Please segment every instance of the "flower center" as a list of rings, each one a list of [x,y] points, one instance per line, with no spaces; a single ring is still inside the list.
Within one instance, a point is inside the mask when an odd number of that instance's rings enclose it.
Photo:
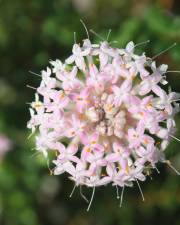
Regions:
[[[122,105],[118,106],[115,106],[114,101],[115,98],[113,94],[107,95],[109,94],[103,93],[99,101],[98,101],[96,97],[96,101],[93,106],[89,108],[86,112],[86,115],[88,119],[89,123],[93,123],[93,127],[100,135],[105,136],[115,136],[119,138],[123,138],[124,134],[124,129],[126,122],[126,111],[123,107]]]

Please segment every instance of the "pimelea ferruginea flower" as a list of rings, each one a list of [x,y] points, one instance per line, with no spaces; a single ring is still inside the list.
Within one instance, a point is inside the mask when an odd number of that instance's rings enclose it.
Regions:
[[[28,126],[33,132],[38,128],[38,134],[36,134],[36,149],[48,157],[48,151],[54,151],[56,156],[53,162],[55,166],[53,173],[56,175],[66,172],[75,183],[74,187],[84,185],[93,188],[93,194],[88,209],[88,211],[94,194],[95,187],[111,184],[117,188],[121,187],[123,191],[125,186],[133,186],[134,182],[140,186],[138,181],[145,181],[149,170],[156,169],[157,162],[168,162],[165,158],[164,151],[172,138],[175,138],[174,134],[176,126],[174,119],[174,115],[179,111],[179,106],[177,102],[179,98],[179,94],[172,92],[166,92],[161,88],[168,83],[165,76],[168,66],[164,65],[157,66],[155,61],[144,54],[137,56],[134,52],[136,46],[131,40],[124,49],[112,48],[109,43],[105,41],[98,44],[91,44],[90,39],[85,39],[82,45],[74,43],[71,56],[66,59],[64,63],[59,60],[54,61],[50,61],[50,66],[41,73],[42,80],[35,95],[35,100],[31,105],[30,111],[31,117]]]

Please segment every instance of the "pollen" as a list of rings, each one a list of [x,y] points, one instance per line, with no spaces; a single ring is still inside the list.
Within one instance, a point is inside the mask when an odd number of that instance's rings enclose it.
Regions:
[[[149,143],[148,139],[144,139],[144,144],[148,145],[147,144]]]
[[[64,91],[60,92],[60,99],[63,99],[65,97],[65,93],[63,92]]]
[[[82,101],[83,99],[83,98],[79,96],[80,97],[77,97],[78,102],[79,101]]]
[[[152,108],[153,104],[152,106],[152,102],[149,102],[146,107],[148,108]]]
[[[86,152],[90,153],[91,152],[91,148],[86,148]]]
[[[42,107],[43,106],[42,102],[38,101],[39,102],[36,102],[33,104],[32,105],[33,108],[38,109]]]
[[[128,175],[129,173],[129,166],[127,165],[125,170]]]

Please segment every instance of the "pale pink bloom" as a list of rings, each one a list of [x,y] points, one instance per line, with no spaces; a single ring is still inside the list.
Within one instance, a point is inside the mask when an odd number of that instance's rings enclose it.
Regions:
[[[161,145],[161,149],[164,150],[165,150],[169,143],[171,139],[174,135],[174,134],[176,131],[176,126],[175,122],[172,118],[168,118],[167,121],[167,128],[160,127],[159,132],[158,130],[157,136],[162,139]]]
[[[89,93],[90,93],[89,88],[85,88],[87,89],[83,89],[80,93],[76,94],[77,93],[71,94],[70,98],[76,103],[77,110],[80,114],[81,113],[86,109],[88,105],[88,101]]]
[[[109,66],[111,69],[112,72],[112,65],[113,67],[113,75],[116,76],[116,83],[118,80],[118,78],[122,78],[120,77],[127,79],[132,79],[133,77],[132,75],[134,75],[134,72],[133,74],[130,72],[132,72],[129,64],[126,64],[121,56],[117,56],[119,57],[115,57],[112,62],[112,63],[111,67],[109,64]]]
[[[71,175],[70,178],[71,179],[75,182],[76,185],[81,185],[86,184],[87,176],[87,172],[86,168],[87,166],[85,162],[80,161],[75,165],[77,166],[73,166],[73,164],[69,162],[69,163],[65,168],[66,172],[67,172]],[[58,167],[57,168],[58,170]]]
[[[120,144],[115,142],[114,144],[113,142],[113,148],[114,152],[109,154],[106,156],[106,160],[109,162],[120,162],[120,161],[128,158],[130,154],[130,150],[129,149],[124,147]]]
[[[91,89],[95,89],[96,92],[101,93],[104,91],[105,86],[106,82],[108,79],[108,78],[104,73],[100,73],[96,66],[94,64],[90,64],[89,67],[89,76],[87,78],[86,82],[88,87],[93,88]]]
[[[102,42],[100,45],[100,47],[94,50],[93,55],[99,55],[100,65],[101,70],[104,66],[106,66],[108,62],[109,56],[116,56],[117,54],[109,45],[107,42]]]
[[[65,135],[69,138],[75,137],[76,136],[81,137],[83,134],[86,123],[85,122],[80,120],[79,118],[78,120],[78,117],[74,115],[70,115],[69,117],[71,117],[65,120],[67,120],[66,130],[65,131]],[[68,120],[70,119],[70,121]]]
[[[81,136],[82,142],[84,145],[84,149],[83,147],[81,156],[83,160],[88,160],[86,161],[92,162],[96,157],[96,153],[97,155],[97,159],[102,158],[102,157],[104,153],[104,147],[98,143],[98,140],[99,136],[96,132],[89,137],[85,135],[87,134],[85,134]]]
[[[124,49],[118,49],[119,53],[119,54],[124,56],[126,61],[130,61],[132,57],[133,58],[135,55],[134,54],[134,50],[135,46],[132,40],[131,42],[127,43],[126,48]]]
[[[173,112],[173,108],[174,108],[172,104],[174,102],[178,99],[179,95],[176,94],[178,93],[172,92],[168,94],[167,95],[165,91],[161,89],[159,92],[157,90],[156,94],[161,98],[157,99],[156,104],[155,106],[160,109],[164,109],[170,116]]]
[[[87,56],[89,54],[90,50],[89,48],[88,48],[84,50],[82,50],[80,46],[78,44],[74,44],[73,46],[72,53],[73,53],[67,60],[66,58],[66,63],[69,64],[73,64],[71,63],[75,62],[78,68],[84,71],[86,67],[85,63],[84,56]]]
[[[62,84],[61,85],[63,89],[65,92],[65,93],[69,94],[74,91],[79,90],[81,87],[82,89],[82,82],[78,79],[76,77],[78,70],[76,66],[74,66],[70,72],[66,72],[68,71],[61,73],[60,72],[57,76],[60,81],[62,81]]]
[[[141,79],[143,79],[149,75],[149,72],[145,69],[146,63],[147,65],[147,60],[145,56],[144,55],[135,60],[135,63],[137,70],[140,74]]]
[[[155,144],[148,144],[146,148],[141,146],[142,147],[139,147],[136,151],[137,154],[140,158],[136,160],[136,165],[141,165],[143,166],[146,162],[150,162],[152,165],[153,167],[158,161],[159,157],[158,152],[155,146],[153,145]]]
[[[136,126],[138,127],[135,129],[132,128],[128,129],[128,133],[129,147],[132,148],[136,148],[140,147],[141,144],[145,144],[146,145],[151,143],[155,143],[154,142],[153,138],[146,134],[144,134],[145,130],[144,124],[140,123]]]
[[[144,79],[143,80],[140,84],[139,87],[139,94],[141,95],[145,95],[149,93],[151,91],[155,92],[156,93],[158,91],[160,91],[160,89],[156,89],[160,87],[157,85],[162,79],[163,78],[159,75],[152,75],[150,76],[149,76]]]
[[[46,72],[45,70],[41,71],[42,81],[42,83],[50,88],[54,88],[56,85],[56,79],[51,77],[51,70],[48,66]]]
[[[160,74],[161,78],[160,82],[164,85],[166,85],[168,83],[165,78],[165,76],[163,77],[162,75],[166,73],[168,68],[168,65],[164,64],[160,65],[157,69],[156,65],[156,64],[155,60],[153,63],[152,61],[151,68],[153,72],[152,76],[153,74],[159,76]]]
[[[32,130],[32,133],[34,133],[37,126],[41,124],[41,115],[40,117],[37,113],[36,115],[34,111],[31,107],[29,110],[30,110],[30,114],[31,118],[27,125],[28,128]]]
[[[59,175],[63,173],[68,171],[69,172],[73,170],[74,168],[71,162],[68,161],[62,162],[57,159],[58,160],[53,160],[53,162],[56,166],[54,169],[54,175]]]
[[[132,168],[134,167],[130,167],[130,168],[125,178],[126,179],[128,179],[130,181],[137,181],[135,180],[145,181],[146,179],[145,175],[143,174],[144,166],[140,165],[137,165],[139,166]]]
[[[132,87],[132,81],[130,80],[125,80],[121,85],[120,87],[116,86],[113,86],[112,89],[115,95],[115,101],[114,101],[116,106],[120,106],[123,102],[126,102],[130,94]]]
[[[64,108],[68,105],[69,101],[69,99],[66,94],[62,90],[58,91],[54,90],[50,95],[50,99],[52,100],[51,102],[47,104],[47,110],[48,112],[53,111],[59,110]]]
[[[52,69],[53,73],[55,73],[57,76],[57,74],[65,71],[65,64],[63,64],[60,60],[56,59],[57,60],[53,61],[51,59],[50,63],[53,67],[53,71]]]

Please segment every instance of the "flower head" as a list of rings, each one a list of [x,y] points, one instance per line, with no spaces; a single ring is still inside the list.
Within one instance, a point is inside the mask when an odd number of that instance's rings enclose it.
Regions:
[[[71,179],[75,181],[76,185],[84,185],[92,187],[104,185],[110,183],[119,187],[130,186],[139,180],[144,181],[147,168],[156,168],[156,164],[165,159],[164,151],[175,131],[175,126],[174,116],[177,112],[178,105],[176,101],[179,97],[175,92],[167,93],[161,88],[168,83],[164,75],[167,69],[167,65],[163,65],[156,67],[155,61],[151,61],[145,54],[141,55],[135,55],[135,46],[133,42],[128,43],[125,49],[112,48],[107,42],[103,42],[98,45],[91,44],[89,40],[84,40],[82,47],[78,44],[74,44],[71,56],[63,63],[59,60],[51,61],[52,68],[47,67],[47,71],[42,71],[42,80],[40,86],[37,90],[36,99],[31,105],[31,118],[27,126],[34,132],[36,128],[40,131],[36,138],[37,149],[47,157],[50,150],[56,152],[56,158],[53,162],[55,166],[54,173],[56,175],[61,174],[65,172],[69,174]]]

